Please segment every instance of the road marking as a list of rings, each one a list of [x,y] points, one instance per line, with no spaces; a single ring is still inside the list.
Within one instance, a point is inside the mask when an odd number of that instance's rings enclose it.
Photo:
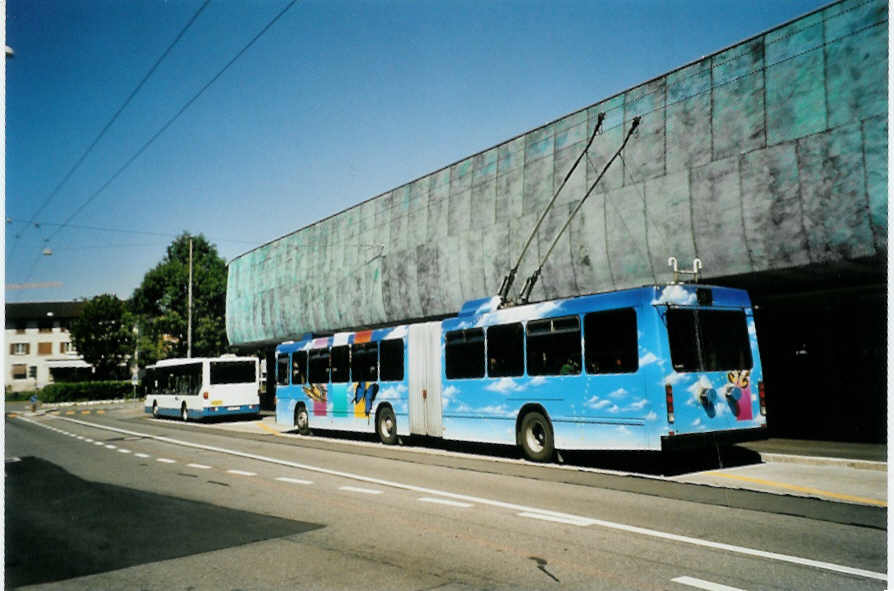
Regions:
[[[285,436],[280,432],[266,425],[259,421],[255,423],[258,427],[267,432],[273,435],[283,437],[281,436]]]
[[[741,589],[695,578],[686,576],[683,576],[672,579],[672,582],[697,588],[709,591],[745,591]]]
[[[17,457],[9,457],[5,459],[5,463],[12,463],[21,462],[21,458]]]
[[[147,454],[143,453],[136,453],[135,456],[141,458],[147,458],[151,457]]]
[[[290,483],[295,484],[310,485],[314,482],[307,480],[299,479],[286,477],[277,477],[276,480],[278,481]]]
[[[84,441],[89,443],[93,443],[94,441],[93,439],[89,438],[84,438]]]
[[[185,447],[204,450],[273,464],[345,478],[360,482],[415,492],[427,495],[452,498],[451,499],[502,508],[517,512],[530,512],[539,515],[549,515],[579,520],[589,519],[594,525],[609,529],[715,549],[737,554],[756,557],[873,579],[887,581],[888,574],[795,556],[728,544],[602,520],[515,504],[496,500],[455,493],[355,474],[219,447],[200,444],[83,421],[77,419],[63,418],[65,420],[93,428],[142,437]]]
[[[94,445],[101,446],[102,446],[105,444],[101,441],[94,441]]]
[[[422,497],[416,500],[422,502],[438,504],[462,508],[470,508],[474,506],[470,503],[467,503],[449,500],[430,497]]]
[[[887,507],[887,502],[868,498],[832,492],[814,488],[778,482],[756,478],[720,472],[708,472],[707,475],[715,476],[728,479],[741,481],[773,487],[791,490],[834,498],[879,506],[883,507]]]
[[[177,462],[176,461],[172,459],[164,458],[159,458],[158,457],[157,462],[164,463],[172,464]]]
[[[121,448],[117,450],[120,453],[130,454],[131,452],[131,450]]]
[[[112,450],[116,449],[116,446],[108,444],[109,445],[105,445],[106,448]]]
[[[595,524],[595,520],[580,517],[570,516],[561,516],[545,514],[534,512],[523,512],[518,514],[519,516],[566,524],[580,526],[587,526]]]
[[[257,474],[253,472],[238,470],[227,470],[227,473],[236,475],[249,476],[256,476]]]
[[[71,410],[65,412],[66,415],[74,415],[75,413],[75,411]]]
[[[100,409],[96,411],[96,414],[105,414],[105,411]]]
[[[86,439],[82,436],[77,436],[77,439],[82,440]]]
[[[365,494],[375,495],[382,494],[383,491],[379,490],[348,486],[341,486],[340,490]]]
[[[206,465],[193,463],[187,464],[187,466],[188,467],[199,469],[211,469],[211,467]]]
[[[82,409],[81,414],[84,415],[90,414],[91,411],[89,410],[83,410]]]

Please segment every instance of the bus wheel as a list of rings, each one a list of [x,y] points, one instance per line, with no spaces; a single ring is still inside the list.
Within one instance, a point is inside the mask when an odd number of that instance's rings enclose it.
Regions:
[[[181,408],[181,417],[182,421],[187,422],[188,420],[188,410],[186,404],[184,403]]]
[[[310,435],[309,422],[309,416],[306,408],[303,404],[295,408],[294,425],[300,435]]]
[[[530,411],[524,417],[521,424],[520,439],[524,454],[529,460],[537,462],[544,462],[552,460],[555,452],[553,434],[551,426],[547,419],[540,412]]]
[[[153,418],[159,418],[159,413],[157,401],[154,401],[153,404],[152,410],[152,414]]]
[[[378,412],[376,422],[376,428],[379,438],[383,444],[389,445],[393,445],[397,443],[397,439],[396,420],[393,411],[389,406],[385,406]]]

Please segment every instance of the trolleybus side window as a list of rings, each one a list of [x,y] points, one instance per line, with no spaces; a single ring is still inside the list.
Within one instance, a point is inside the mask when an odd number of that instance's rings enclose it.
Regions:
[[[277,356],[276,377],[278,385],[289,385],[289,354],[280,354]]]
[[[465,329],[447,332],[445,336],[445,374],[448,379],[469,378],[479,378],[484,376],[484,339],[483,328]]]
[[[745,315],[743,311],[723,310],[669,309],[667,313],[667,326],[672,363],[676,371],[721,371],[751,369],[753,365]]]
[[[633,373],[637,371],[639,363],[636,316],[633,308],[588,313],[584,316],[585,362],[586,371],[591,374],[606,373]]]
[[[380,368],[381,380],[386,381],[398,381],[403,380],[404,374],[404,345],[402,339],[382,340],[380,346]]]
[[[529,375],[562,375],[579,374],[581,367],[581,352],[580,321],[578,316],[563,317],[528,321],[527,326],[527,367]]]
[[[307,367],[307,351],[294,351],[292,354],[291,379],[291,384],[302,384],[306,383]]]
[[[210,364],[210,385],[225,384],[235,384],[257,382],[256,367],[252,361],[212,361]]]
[[[331,381],[341,383],[347,382],[349,378],[349,347],[346,345],[336,346],[331,348]]]
[[[378,378],[378,349],[376,341],[364,343],[354,344],[351,347],[351,369],[352,381],[376,381]]]
[[[524,374],[524,331],[520,322],[512,324],[492,326],[487,329],[487,350],[488,366],[487,371],[489,377],[497,377],[520,376]]]
[[[329,378],[330,356],[329,349],[316,349],[309,352],[309,381],[312,383],[329,383]]]

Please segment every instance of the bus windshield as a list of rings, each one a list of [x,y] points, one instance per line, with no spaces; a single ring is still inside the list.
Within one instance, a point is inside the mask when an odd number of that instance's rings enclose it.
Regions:
[[[751,369],[753,364],[744,311],[723,310],[669,309],[666,316],[671,356],[674,370],[680,372],[705,371],[722,371]]]
[[[252,383],[256,382],[255,363],[252,361],[212,361],[210,364],[210,381],[211,385]]]

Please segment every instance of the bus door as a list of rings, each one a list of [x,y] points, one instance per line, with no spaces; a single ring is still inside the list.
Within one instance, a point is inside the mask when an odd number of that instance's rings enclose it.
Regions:
[[[440,367],[441,349],[441,326],[439,322],[410,325],[408,338],[409,374],[409,413],[411,433],[439,437],[443,437],[442,419]]]

